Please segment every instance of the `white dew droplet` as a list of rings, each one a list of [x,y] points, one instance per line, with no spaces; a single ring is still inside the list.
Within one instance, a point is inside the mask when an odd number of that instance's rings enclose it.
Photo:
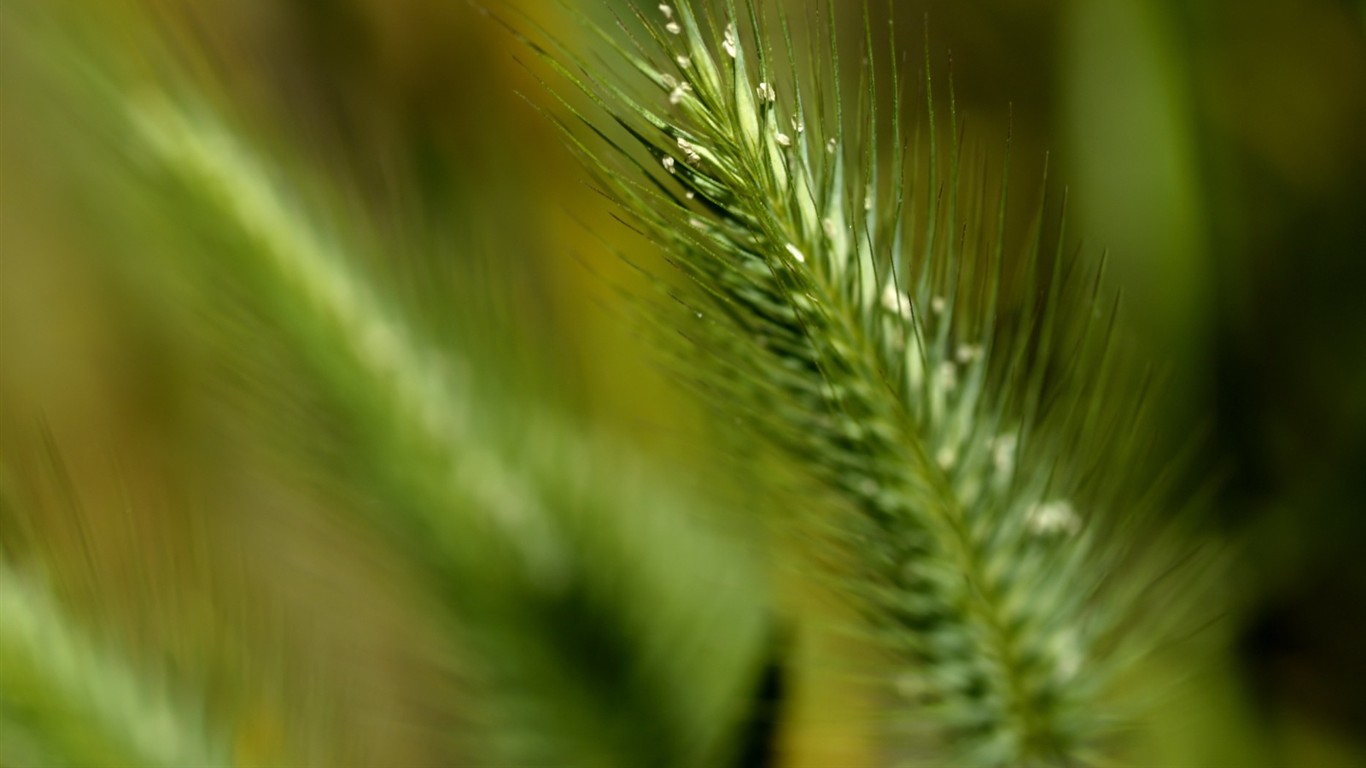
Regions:
[[[1026,514],[1026,524],[1031,531],[1037,535],[1066,534],[1076,534],[1080,529],[1082,523],[1068,500],[1054,500],[1031,505]]]
[[[783,147],[790,147],[792,143],[791,138],[784,133],[780,131],[775,133],[775,139],[778,144]]]
[[[671,34],[677,35],[681,34],[682,30],[681,26],[675,21],[669,21],[665,26],[665,30]]]
[[[804,123],[793,115],[791,122],[794,133],[799,135],[804,133]]]
[[[806,259],[804,255],[795,245],[788,243],[785,247],[789,254],[799,263],[804,263]]]
[[[676,160],[671,156],[666,156],[662,158],[662,165],[670,174],[675,173]]]
[[[685,192],[685,198],[692,201],[695,197],[695,193],[690,190]]]
[[[737,57],[738,53],[738,46],[736,30],[734,23],[728,24],[724,32],[722,46],[726,53],[733,59]]]
[[[686,69],[692,66],[692,59],[687,55],[680,54],[676,57],[675,61],[680,68]]]
[[[946,300],[941,296],[936,296],[931,299],[931,309],[936,314],[942,314],[946,308]]]
[[[905,319],[910,319],[912,315],[910,298],[904,292],[900,291],[894,283],[889,282],[885,287],[881,297],[881,304],[886,311],[900,316]]]
[[[982,356],[982,346],[974,344],[961,344],[956,348],[955,357],[959,363],[966,364],[976,361]]]
[[[700,231],[706,230],[706,224],[702,219],[695,217],[691,217],[688,222],[691,227]]]
[[[834,154],[837,149],[837,143],[834,138],[830,138],[827,142],[826,147],[826,151],[830,154]]]
[[[772,103],[776,100],[776,93],[773,87],[766,82],[760,82],[756,90],[757,95],[761,103],[763,102]]]
[[[662,15],[667,19],[671,19],[673,16],[673,11],[672,7],[667,4],[660,4],[658,8]]]

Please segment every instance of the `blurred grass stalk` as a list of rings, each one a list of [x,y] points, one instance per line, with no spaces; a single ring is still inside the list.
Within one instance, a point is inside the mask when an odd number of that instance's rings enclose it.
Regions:
[[[152,768],[225,768],[233,763],[227,734],[208,721],[206,710],[195,696],[171,695],[169,680],[150,674],[94,641],[63,612],[52,593],[31,575],[25,578],[0,558],[0,764],[38,768],[74,765],[134,765]]]
[[[146,34],[137,29],[82,30],[78,39],[34,23],[23,52],[52,85],[60,108],[86,121],[74,132],[104,167],[77,169],[76,179],[107,221],[134,240],[108,248],[119,263],[100,265],[132,284],[183,285],[175,300],[205,302],[171,312],[196,319],[180,332],[250,382],[280,381],[272,343],[294,350],[354,439],[330,448],[351,471],[327,482],[377,499],[345,506],[418,572],[442,614],[435,618],[463,665],[456,676],[475,689],[462,699],[467,730],[456,739],[467,758],[497,764],[625,764],[714,765],[728,760],[765,642],[764,582],[751,555],[712,531],[670,483],[611,438],[588,433],[496,382],[510,366],[430,346],[397,305],[358,274],[345,225],[321,232],[308,206],[289,193],[209,106],[179,84],[125,78],[115,47],[101,50],[102,35]],[[70,693],[94,706],[114,694],[96,677]],[[290,421],[247,424],[256,432],[288,431]],[[450,322],[462,321],[460,296],[451,295]],[[251,335],[273,325],[284,339],[256,339]],[[286,442],[313,438],[283,433]],[[267,317],[266,327],[243,319]]]
[[[1174,370],[1188,370],[1206,351],[1200,342],[1209,337],[1212,295],[1207,225],[1192,102],[1195,90],[1168,3],[1143,0],[1077,0],[1069,4],[1065,24],[1063,73],[1069,178],[1075,182],[1075,221],[1090,241],[1104,244],[1111,252],[1125,286],[1134,295],[1135,319],[1148,327]]]

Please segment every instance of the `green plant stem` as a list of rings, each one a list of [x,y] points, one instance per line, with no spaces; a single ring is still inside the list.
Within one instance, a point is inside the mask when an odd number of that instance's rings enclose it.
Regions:
[[[97,766],[135,765],[166,768],[230,766],[233,758],[223,737],[209,731],[205,709],[191,698],[170,695],[171,681],[162,681],[131,664],[105,646],[92,642],[88,633],[73,624],[48,591],[0,561],[0,760],[7,765],[40,766],[82,765]]]

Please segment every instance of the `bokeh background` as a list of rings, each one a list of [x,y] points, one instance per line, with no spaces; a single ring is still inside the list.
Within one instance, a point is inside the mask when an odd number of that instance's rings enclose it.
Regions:
[[[227,376],[174,329],[194,314],[192,300],[164,285],[133,284],[108,266],[108,254],[148,246],[100,220],[101,194],[117,194],[79,139],[54,125],[94,122],[49,90],[25,57],[46,24],[63,17],[132,76],[189,84],[344,217],[373,238],[380,265],[438,325],[451,295],[463,296],[464,343],[487,348],[536,397],[629,440],[688,487],[727,483],[690,400],[674,386],[619,292],[642,286],[626,259],[658,258],[614,221],[539,107],[555,108],[538,81],[545,70],[508,31],[462,0],[123,0],[39,3],[5,0],[0,6],[0,463],[6,495],[4,546],[40,548],[64,594],[144,646],[223,673],[222,686],[258,704],[240,738],[244,753],[268,755],[290,732],[347,733],[327,754],[347,764],[424,764],[439,748],[430,742],[430,702],[459,699],[426,683],[413,648],[428,643],[391,558],[356,531],[322,525],[324,502],[261,468],[271,461],[242,397],[222,394]],[[1014,231],[1022,231],[1047,164],[1046,208],[1054,211],[1067,190],[1067,242],[1110,254],[1136,324],[1165,367],[1173,430],[1197,434],[1208,512],[1197,528],[1234,555],[1228,608],[1212,631],[1230,642],[1220,668],[1174,669],[1198,691],[1172,709],[1153,760],[1164,765],[1354,766],[1366,760],[1366,463],[1366,4],[1349,0],[894,0],[903,49],[952,80],[970,143],[999,158],[1010,134]],[[781,733],[783,765],[858,765],[869,759],[868,729],[838,678],[819,664],[801,665]],[[578,33],[548,0],[516,0],[571,43]],[[276,673],[241,679],[239,653]],[[794,600],[820,602],[793,578]],[[253,414],[288,430],[287,415]],[[437,272],[422,254],[450,254]],[[856,27],[860,7],[839,5]]]

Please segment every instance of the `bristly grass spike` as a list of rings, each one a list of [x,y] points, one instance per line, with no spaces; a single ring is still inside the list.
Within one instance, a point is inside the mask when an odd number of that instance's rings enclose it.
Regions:
[[[778,521],[866,548],[843,579],[845,593],[887,640],[891,679],[917,678],[930,706],[903,715],[938,722],[937,737],[963,765],[1074,763],[1109,745],[1117,721],[1106,687],[1132,653],[1157,641],[1127,623],[1141,611],[1117,583],[1141,582],[1155,572],[1128,542],[1103,538],[1101,514],[1122,516],[1126,528],[1140,527],[1152,500],[1127,466],[1143,460],[1107,438],[1112,429],[1146,430],[1126,401],[1111,314],[1094,266],[1041,249],[1041,234],[1017,244],[1005,231],[1006,190],[984,187],[985,169],[960,162],[959,115],[951,81],[943,114],[927,73],[922,131],[903,128],[902,59],[875,38],[866,6],[861,33],[866,50],[856,109],[848,109],[835,2],[803,33],[778,8],[782,45],[774,46],[758,2],[688,0],[662,15],[681,32],[640,19],[658,50],[617,48],[640,77],[656,83],[680,54],[692,65],[676,71],[691,87],[683,111],[631,97],[626,87],[561,47],[547,61],[603,113],[578,115],[587,132],[560,123],[571,146],[633,224],[662,248],[698,291],[689,301],[717,319],[688,334],[674,357],[702,382],[710,404],[767,436],[769,447],[848,503],[849,516]],[[641,150],[664,158],[668,181],[630,173]],[[828,56],[798,56],[800,34],[828,38]],[[704,157],[681,174],[671,157],[691,147]],[[1087,503],[1092,499],[1130,499],[1125,507]],[[948,119],[948,142],[939,141],[940,119]]]

